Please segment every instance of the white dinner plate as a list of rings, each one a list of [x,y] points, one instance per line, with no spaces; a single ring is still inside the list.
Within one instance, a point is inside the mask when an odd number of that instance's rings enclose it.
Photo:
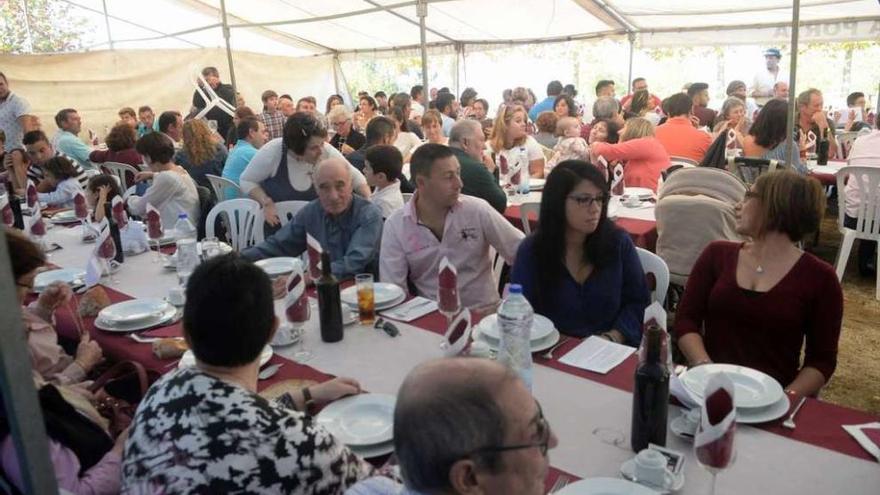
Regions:
[[[383,394],[359,394],[335,401],[326,406],[317,416],[317,422],[324,427],[346,445],[366,447],[386,443],[393,439],[393,419],[396,400],[395,396]]]
[[[166,301],[162,299],[146,298],[144,299],[135,299],[116,303],[106,307],[99,312],[98,318],[107,323],[120,325],[138,323],[159,317],[172,306]]]
[[[171,255],[163,257],[163,265],[165,269],[172,270],[176,270],[177,253],[176,251]],[[219,250],[221,255],[231,253],[233,250],[231,246],[223,242],[218,242]],[[197,254],[201,257],[203,254],[203,247],[201,241],[197,243]]]
[[[353,308],[346,305],[342,305],[342,317],[343,325],[347,326],[352,324],[358,322],[359,316],[356,308]],[[316,319],[318,314],[318,303],[316,298],[310,298],[311,313]]]
[[[533,353],[540,352],[549,349],[559,341],[560,337],[559,331],[555,329],[546,337],[539,340],[534,340],[530,342],[530,351]],[[492,350],[499,351],[500,341],[487,336],[481,333],[481,328],[478,324],[473,330],[472,337],[474,340],[484,342]]]
[[[53,282],[59,281],[72,286],[82,285],[85,272],[83,269],[75,268],[65,268],[45,271],[40,273],[35,277],[34,282],[33,291],[38,293],[43,291]]]
[[[75,223],[81,221],[76,216],[75,210],[72,209],[60,211],[49,218],[50,222],[54,224],[68,224]]]
[[[392,441],[369,446],[349,446],[350,450],[362,458],[367,459],[383,456],[393,453],[394,449],[393,439]]]
[[[704,390],[710,376],[715,373],[724,372],[735,385],[735,405],[737,409],[764,407],[774,404],[784,395],[783,387],[774,379],[763,372],[742,366],[727,364],[707,364],[688,369],[681,377],[682,383],[692,394],[698,402],[702,402],[704,395]]]
[[[169,303],[167,309],[156,315],[142,321],[138,321],[131,323],[119,323],[109,322],[101,318],[100,315],[95,320],[94,324],[96,328],[110,332],[120,332],[125,333],[143,330],[161,325],[174,319],[177,314],[178,309]]]
[[[395,284],[376,282],[374,285],[374,304],[377,308],[384,307],[405,295],[404,291]],[[357,297],[357,285],[352,285],[341,291],[341,298],[343,302],[356,308],[358,304]]]
[[[195,366],[195,357],[191,350],[187,350],[180,359],[178,363],[178,369]],[[273,357],[273,351],[270,345],[266,345],[262,351],[260,357],[259,366],[262,367]]]
[[[529,181],[530,191],[539,191],[543,190],[546,180],[541,178],[530,178]]]
[[[773,421],[782,417],[788,413],[790,406],[790,401],[788,395],[784,394],[779,400],[769,406],[758,408],[738,408],[736,414],[737,414],[736,421],[740,423],[749,424],[758,424]]]
[[[596,477],[598,478],[588,478],[572,483],[557,491],[557,495],[657,495],[656,491],[642,485],[618,478]]]
[[[623,196],[638,195],[639,199],[643,201],[652,199],[654,196],[654,192],[651,188],[635,187],[625,187]]]
[[[533,322],[531,330],[530,340],[533,341],[544,339],[553,332],[555,328],[551,320],[540,314],[534,314]],[[498,324],[497,314],[491,314],[482,319],[479,324],[482,333],[486,336],[496,340],[500,340],[501,336],[500,328]]]
[[[302,259],[291,257],[275,257],[273,258],[268,258],[257,261],[253,263],[264,271],[271,277],[275,277],[292,273],[296,266],[298,265],[302,266]]]

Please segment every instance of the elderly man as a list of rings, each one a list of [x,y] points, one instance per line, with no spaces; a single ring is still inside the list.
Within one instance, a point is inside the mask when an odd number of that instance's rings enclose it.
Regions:
[[[823,132],[827,131],[829,143],[829,157],[834,157],[837,153],[837,143],[835,137],[835,128],[834,123],[829,120],[824,109],[824,102],[822,93],[818,89],[810,88],[798,95],[797,100],[797,112],[796,123],[799,131],[805,134],[812,131],[816,138],[817,144],[822,136]]]
[[[789,84],[785,81],[777,81],[773,86],[773,98],[787,100],[789,96]]]
[[[762,106],[774,96],[773,85],[780,80],[787,81],[787,76],[785,71],[780,68],[779,63],[781,59],[781,53],[779,49],[775,48],[771,48],[764,51],[764,55],[766,67],[755,74],[751,94],[755,99],[758,105]]]
[[[592,111],[594,120],[605,119],[611,120],[617,125],[619,129],[622,129],[625,123],[621,110],[620,103],[612,96],[602,96],[597,99],[593,106]]]
[[[24,98],[10,91],[8,81],[5,75],[0,71],[0,128],[6,135],[5,149],[10,150],[22,147],[22,136],[29,131],[40,129],[37,118],[30,114],[30,105]]]
[[[449,495],[456,494],[502,494],[539,495],[544,493],[544,483],[549,467],[548,451],[556,447],[558,441],[540,407],[519,378],[507,368],[495,361],[471,358],[453,358],[426,362],[413,369],[400,387],[394,413],[394,447],[406,488],[405,492],[398,492],[386,478],[372,478],[355,485],[348,493],[354,495],[389,493]]]
[[[367,200],[353,195],[350,165],[342,158],[329,158],[319,163],[314,175],[314,182],[318,197],[300,210],[291,221],[275,234],[261,243],[243,251],[242,255],[251,260],[282,256],[298,256],[306,250],[306,234],[313,236],[330,255],[332,273],[339,278],[349,278],[359,273],[376,272],[383,219],[381,210]]]
[[[451,131],[448,144],[459,163],[463,194],[484,199],[495,209],[503,214],[507,205],[507,198],[498,181],[492,174],[495,168],[495,164],[493,160],[484,154],[485,142],[485,137],[479,122],[475,120],[462,120],[455,124]]]
[[[55,117],[55,122],[59,129],[52,141],[58,151],[72,159],[85,169],[94,169],[95,167],[88,158],[92,150],[78,136],[82,129],[82,123],[81,118],[75,109],[67,108],[59,111]]]
[[[336,132],[329,143],[346,157],[365,145],[366,141],[366,137],[355,129],[352,120],[352,112],[344,105],[336,105],[327,113],[327,119],[331,127]]]
[[[227,102],[233,107],[236,107],[236,97],[235,92],[232,86],[221,82],[219,72],[216,67],[205,67],[201,73],[206,82],[218,97]],[[207,120],[213,120],[217,122],[217,130],[220,136],[228,136],[230,128],[233,124],[231,115],[217,105],[205,114],[204,118]],[[198,111],[205,108],[207,104],[198,91],[194,91],[192,99],[192,106]]]
[[[395,284],[406,290],[411,282],[419,295],[435,299],[437,292],[439,262],[445,257],[457,268],[460,300],[463,307],[477,307],[496,302],[500,299],[492,275],[492,261],[489,256],[489,246],[493,247],[512,266],[518,246],[524,235],[485,201],[461,194],[460,164],[449,147],[437,144],[427,143],[415,150],[411,160],[411,174],[417,190],[411,200],[387,219],[381,245],[380,276],[382,281]]]

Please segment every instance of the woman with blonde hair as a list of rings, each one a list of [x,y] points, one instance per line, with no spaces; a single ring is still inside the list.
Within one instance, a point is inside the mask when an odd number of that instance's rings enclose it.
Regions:
[[[174,162],[186,170],[198,185],[210,188],[210,184],[205,176],[208,174],[221,176],[227,155],[227,151],[223,145],[219,143],[205,121],[201,119],[192,119],[183,124],[183,146],[174,157]]]
[[[544,177],[545,158],[540,145],[534,138],[527,133],[527,111],[522,105],[502,105],[495,119],[492,134],[488,142],[491,151],[496,164],[500,164],[502,157],[509,165],[517,162],[520,151],[525,151],[528,161],[529,173],[531,177]]]
[[[649,188],[656,192],[659,177],[662,171],[670,166],[670,158],[665,148],[654,135],[654,126],[646,119],[639,117],[635,117],[626,121],[620,136],[620,142],[616,144],[600,142],[592,143],[590,151],[591,161],[597,164],[598,157],[602,155],[608,162],[619,161],[624,162],[624,180],[626,186],[641,187]]]

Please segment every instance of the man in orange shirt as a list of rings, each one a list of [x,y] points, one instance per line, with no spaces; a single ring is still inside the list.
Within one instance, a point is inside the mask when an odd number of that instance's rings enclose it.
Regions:
[[[655,137],[663,144],[671,158],[679,157],[701,162],[712,141],[711,136],[706,132],[696,129],[691,119],[692,115],[693,100],[687,94],[679,93],[667,98],[667,108],[669,117],[666,123],[657,127],[655,131]]]

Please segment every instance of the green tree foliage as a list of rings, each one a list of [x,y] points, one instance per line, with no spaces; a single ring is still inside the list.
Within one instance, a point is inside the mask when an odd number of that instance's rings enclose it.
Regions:
[[[56,0],[0,0],[0,53],[41,53],[75,51],[80,49],[82,44],[81,40],[86,31],[87,24],[85,20],[71,13],[72,8],[70,4]]]

